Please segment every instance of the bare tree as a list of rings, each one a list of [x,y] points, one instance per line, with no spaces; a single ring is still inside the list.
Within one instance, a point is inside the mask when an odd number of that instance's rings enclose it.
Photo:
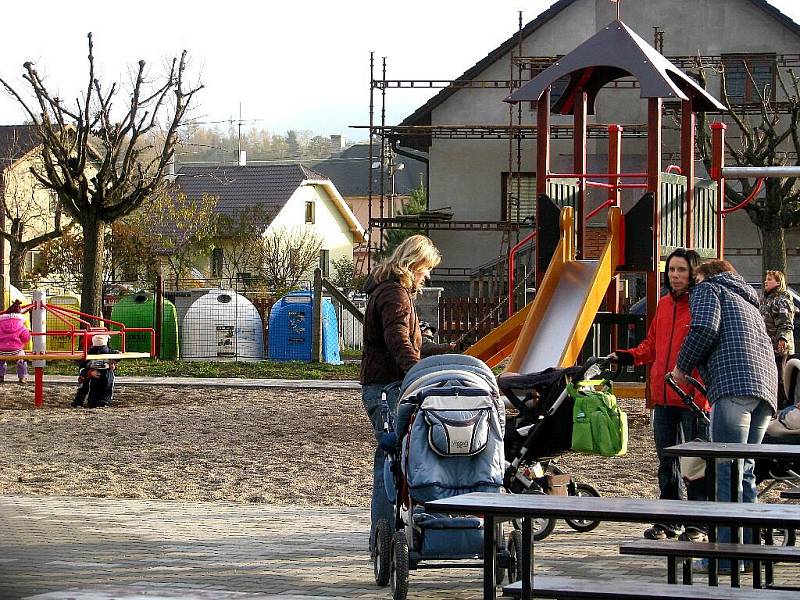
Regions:
[[[258,273],[263,279],[267,289],[278,292],[285,292],[295,288],[301,280],[308,276],[311,269],[318,265],[320,252],[322,245],[322,240],[313,229],[306,227],[277,227],[268,231],[264,238]]]
[[[67,101],[52,93],[31,62],[25,62],[23,77],[30,86],[35,102],[32,107],[4,78],[0,82],[21,105],[42,137],[44,174],[33,174],[44,186],[55,191],[65,210],[81,225],[85,244],[81,307],[84,312],[98,313],[100,308],[103,271],[104,233],[107,225],[131,212],[161,186],[178,139],[178,129],[184,122],[193,97],[203,87],[187,85],[187,53],[172,59],[166,78],[152,84],[143,59],[139,61],[129,93],[118,116],[112,109],[120,91],[116,82],[106,87],[96,75],[92,35],[88,33],[88,80],[82,97]],[[94,162],[97,172],[89,168]]]
[[[743,63],[753,89],[758,94],[759,116],[754,118],[739,113],[731,104],[725,80],[724,69],[721,76],[723,101],[730,110],[730,115],[741,134],[740,143],[736,144],[734,135],[726,139],[726,149],[737,166],[767,166],[800,165],[800,138],[798,134],[798,122],[800,118],[800,83],[794,72],[790,70],[791,87],[787,86],[780,72],[776,67],[776,79],[784,96],[780,104],[773,102],[767,89],[759,89],[748,66]],[[784,178],[766,178],[764,186],[766,195],[749,203],[745,209],[750,219],[760,230],[762,241],[762,270],[786,270],[786,253],[784,230],[798,226],[800,222],[800,188],[795,177]],[[706,169],[711,171],[711,141],[706,114],[700,113],[697,122],[698,147]],[[756,181],[737,178],[738,190],[731,180],[726,180],[725,193],[731,207],[742,203],[756,187]],[[700,68],[698,75],[701,85],[705,86],[705,72]],[[790,161],[790,153],[786,150],[787,144],[796,156]]]
[[[261,206],[255,206],[241,209],[229,214],[218,214],[216,218],[216,225],[215,244],[223,251],[223,258],[219,275],[224,278],[234,281],[242,273],[259,271],[264,249],[264,234],[270,220],[266,210]]]

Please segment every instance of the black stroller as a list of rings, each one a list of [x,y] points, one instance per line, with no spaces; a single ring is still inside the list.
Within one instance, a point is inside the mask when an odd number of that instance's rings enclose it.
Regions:
[[[592,357],[582,365],[566,368],[551,368],[535,374],[503,376],[498,378],[498,386],[517,411],[517,416],[508,418],[504,442],[507,467],[504,476],[504,486],[512,493],[525,493],[599,497],[600,493],[591,485],[577,481],[558,467],[558,455],[571,449],[574,399],[567,393],[568,382],[592,379],[602,374],[607,379],[613,379],[617,372],[611,373],[603,370],[610,362],[605,358]],[[556,518],[540,518],[533,521],[533,538],[538,541],[547,537],[555,528]],[[579,532],[590,532],[599,525],[599,521],[579,519],[565,519],[568,526]],[[520,522],[514,521],[515,533],[519,534],[517,539],[512,535],[511,542],[521,544]]]

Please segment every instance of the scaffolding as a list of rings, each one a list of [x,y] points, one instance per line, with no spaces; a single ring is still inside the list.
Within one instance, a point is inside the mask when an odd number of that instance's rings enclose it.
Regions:
[[[509,94],[558,60],[561,56],[523,56],[523,20],[519,12],[517,42],[509,49],[509,76],[505,79],[388,79],[386,57],[382,57],[380,78],[376,77],[375,52],[370,52],[370,80],[369,125],[355,127],[369,132],[370,161],[380,159],[379,185],[377,191],[370,175],[368,190],[368,233],[365,257],[369,270],[373,253],[381,248],[385,230],[410,229],[426,233],[430,231],[502,231],[500,247],[494,270],[495,284],[479,290],[488,289],[500,299],[504,289],[504,265],[514,241],[519,242],[521,229],[533,226],[521,220],[522,143],[526,140],[536,140],[537,124],[524,124],[522,105],[509,104],[507,124],[464,123],[445,125],[387,125],[386,120],[386,90],[452,89],[505,90]],[[400,145],[424,151],[437,139],[458,140],[508,140],[507,160],[510,185],[505,186],[503,220],[473,221],[388,215],[385,207],[394,207],[394,189],[387,195],[385,181],[394,168],[395,149]],[[679,55],[666,57],[674,64],[683,69],[707,68],[719,72],[722,66],[735,55]],[[800,67],[800,54],[765,54],[760,58],[771,61],[774,69]],[[456,267],[436,270],[442,274],[473,277],[479,273],[483,279],[491,266],[487,264],[472,269]],[[628,123],[622,125],[622,138],[647,139],[647,123]],[[556,140],[573,140],[573,125],[550,124],[550,138]],[[587,124],[587,138],[604,140],[608,134],[608,124]],[[733,105],[737,112],[744,115],[761,114],[760,103],[743,102]],[[640,83],[632,78],[621,78],[609,84],[608,89],[637,89]],[[680,118],[680,106],[664,106],[663,115]],[[656,48],[663,47],[663,31],[654,27],[654,43]],[[770,105],[782,112],[788,112],[788,102],[773,101]],[[679,152],[664,152],[663,156],[668,161]],[[374,152],[376,143],[379,147],[379,155]],[[376,94],[380,103],[376,107]]]

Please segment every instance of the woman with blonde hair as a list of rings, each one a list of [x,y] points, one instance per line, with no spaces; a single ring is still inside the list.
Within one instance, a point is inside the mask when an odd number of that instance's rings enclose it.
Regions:
[[[363,348],[360,377],[363,404],[372,424],[377,442],[383,433],[383,420],[381,414],[381,395],[387,385],[401,381],[408,370],[419,361],[422,342],[420,326],[414,304],[414,299],[430,273],[441,261],[441,254],[426,236],[414,235],[401,242],[391,255],[374,269],[365,285],[365,291],[369,296],[363,324]],[[383,476],[384,451],[376,445],[374,460],[369,548],[372,553],[375,549],[375,528],[379,519],[387,519],[391,527],[395,521],[392,506],[386,495]],[[390,409],[394,410],[399,390],[398,385],[387,397]]]
[[[767,333],[772,341],[778,376],[778,410],[784,409],[787,404],[787,399],[783,384],[783,373],[788,356],[794,353],[793,329],[794,313],[794,307],[792,299],[787,290],[786,277],[782,271],[774,270],[768,270],[765,275],[762,298],[760,304],[760,311],[765,323]]]

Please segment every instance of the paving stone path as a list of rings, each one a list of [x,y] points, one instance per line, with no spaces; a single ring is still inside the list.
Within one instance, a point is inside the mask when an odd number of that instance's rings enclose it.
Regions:
[[[368,511],[364,509],[334,509],[222,503],[180,502],[88,498],[0,496],[0,599],[5,600],[172,600],[251,600],[273,598],[288,600],[335,598],[390,599],[389,589],[375,587],[369,557],[365,551]],[[604,524],[591,533],[578,534],[560,525],[552,536],[536,547],[536,572],[613,579],[637,579],[647,581],[665,581],[666,561],[618,555],[618,543],[640,537],[640,525]],[[481,597],[481,573],[477,570],[419,570],[411,573],[409,599],[476,599]],[[797,568],[779,567],[778,582],[798,578]]]

